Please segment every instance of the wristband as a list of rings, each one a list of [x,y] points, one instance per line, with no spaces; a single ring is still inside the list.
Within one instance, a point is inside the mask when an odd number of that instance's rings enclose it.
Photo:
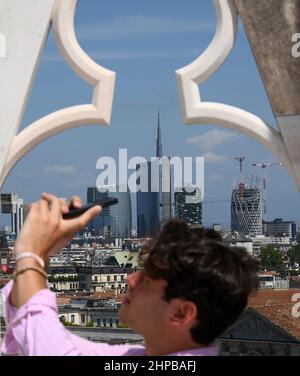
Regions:
[[[43,259],[39,256],[36,254],[32,252],[21,252],[23,253],[18,253],[16,256],[16,261],[18,261],[24,258],[31,258],[35,259],[40,266],[44,269],[45,267],[45,263]]]

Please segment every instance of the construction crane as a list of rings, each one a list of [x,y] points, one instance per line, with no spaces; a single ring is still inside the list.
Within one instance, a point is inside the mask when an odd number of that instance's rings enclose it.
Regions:
[[[245,157],[235,157],[235,160],[238,160],[240,164],[240,181],[238,185],[240,193],[240,196],[243,197],[245,189],[245,183],[244,183],[242,178],[243,168],[243,163],[245,159]]]
[[[280,162],[276,162],[278,163],[260,163],[252,164],[252,166],[262,168],[263,170],[263,196],[264,194],[263,201],[263,206],[264,216],[266,217],[267,212],[266,205],[267,192],[266,187],[266,179],[267,181],[266,170],[267,168],[272,167],[280,166],[283,164]]]
[[[245,157],[235,157],[235,160],[238,160],[240,164],[240,174],[242,177],[243,167],[243,162],[245,159]]]

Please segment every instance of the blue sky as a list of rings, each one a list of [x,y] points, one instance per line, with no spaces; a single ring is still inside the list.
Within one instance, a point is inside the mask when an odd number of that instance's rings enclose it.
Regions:
[[[95,185],[97,175],[96,162],[99,157],[106,156],[116,157],[119,148],[127,148],[129,157],[138,155],[147,158],[155,155],[155,143],[158,107],[160,111],[164,154],[172,156],[205,156],[205,200],[223,202],[203,204],[204,224],[220,223],[230,225],[230,197],[233,184],[239,174],[239,167],[234,157],[245,156],[245,172],[261,175],[261,170],[250,167],[252,163],[278,161],[271,153],[261,145],[245,136],[220,127],[205,125],[184,126],[180,110],[175,71],[189,63],[201,54],[209,44],[215,32],[215,12],[212,0],[193,0],[165,2],[158,1],[144,2],[134,0],[105,2],[94,0],[79,0],[76,16],[76,29],[79,42],[91,57],[106,68],[116,71],[117,77],[111,125],[107,127],[99,126],[89,126],[67,131],[48,140],[37,147],[21,160],[9,176],[3,188],[2,192],[17,191],[29,202],[38,199],[41,192],[48,191],[63,197],[79,194],[85,199],[87,187]],[[276,127],[273,115],[244,31],[240,24],[238,37],[234,50],[221,69],[201,87],[202,98],[234,105],[254,113]],[[60,57],[55,45],[54,38],[50,35],[22,124],[22,129],[35,120],[53,111],[70,105],[88,103],[92,94],[92,88],[75,75]],[[267,195],[268,220],[279,217],[300,222],[299,205],[299,194],[292,179],[283,167],[268,168]],[[1,224],[9,223],[9,217],[1,215]]]

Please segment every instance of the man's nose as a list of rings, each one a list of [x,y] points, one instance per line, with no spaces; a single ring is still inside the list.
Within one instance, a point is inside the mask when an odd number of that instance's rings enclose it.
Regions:
[[[128,287],[131,289],[133,289],[143,280],[144,272],[142,271],[138,272],[136,272],[128,275],[127,277],[127,281]]]

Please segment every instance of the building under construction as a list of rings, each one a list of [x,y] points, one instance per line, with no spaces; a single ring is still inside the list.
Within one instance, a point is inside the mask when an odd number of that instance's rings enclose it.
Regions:
[[[232,193],[231,204],[231,228],[232,232],[237,232],[244,235],[254,236],[262,234],[263,199],[261,183],[259,178],[253,176],[241,179],[240,179],[235,186]]]

